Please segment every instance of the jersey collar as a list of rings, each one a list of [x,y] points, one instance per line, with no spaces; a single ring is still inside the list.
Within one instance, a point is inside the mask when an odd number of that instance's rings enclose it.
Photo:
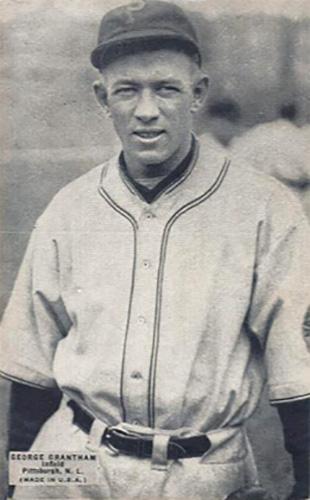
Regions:
[[[190,164],[182,176],[175,182],[166,188],[164,192],[150,205],[141,197],[131,183],[125,180],[123,175],[119,167],[119,155],[115,156],[103,165],[99,187],[99,192],[104,198],[129,214],[135,221],[139,221],[145,212],[152,212],[153,215],[163,219],[167,219],[187,204],[203,196],[210,191],[210,197],[212,194],[215,186],[223,181],[226,176],[230,162],[226,156],[226,152],[224,148],[208,135],[196,139],[197,145]],[[219,185],[216,190],[218,191]]]

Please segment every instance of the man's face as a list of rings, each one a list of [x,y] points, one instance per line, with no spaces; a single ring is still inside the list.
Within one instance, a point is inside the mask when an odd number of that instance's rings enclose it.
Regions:
[[[103,74],[106,96],[105,100],[106,106],[112,118],[117,133],[122,143],[126,159],[142,166],[162,164],[167,163],[176,164],[183,159],[188,150],[191,141],[192,121],[192,113],[197,106],[198,94],[195,90],[195,84],[197,80],[198,69],[190,58],[184,54],[169,50],[157,50],[125,56],[112,63],[104,70]]]

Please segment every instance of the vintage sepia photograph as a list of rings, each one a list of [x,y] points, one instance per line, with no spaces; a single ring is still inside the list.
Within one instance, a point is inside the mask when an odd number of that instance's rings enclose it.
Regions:
[[[0,217],[0,499],[43,499],[310,500],[310,5],[309,0],[68,0],[2,0],[0,7],[1,44],[0,81],[1,114]]]

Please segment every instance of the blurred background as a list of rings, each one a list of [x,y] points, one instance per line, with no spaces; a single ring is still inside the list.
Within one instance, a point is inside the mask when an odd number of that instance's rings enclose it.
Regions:
[[[0,313],[5,307],[34,222],[55,193],[64,185],[112,155],[119,145],[110,122],[106,120],[94,99],[91,86],[98,75],[89,63],[89,55],[96,42],[99,21],[105,11],[124,2],[117,0],[66,0],[2,0],[0,7],[1,43],[0,82],[1,113],[0,118],[1,161],[0,204],[1,228]],[[198,134],[210,133],[224,145],[236,169],[241,159],[284,182],[300,199],[306,212],[310,218],[310,77],[310,1],[262,0],[259,6],[256,0],[191,0],[176,2],[190,11],[201,41],[204,59],[204,67],[210,78],[209,102],[197,118],[196,129]],[[291,485],[290,460],[285,452],[277,414],[264,400],[249,426],[264,485],[283,496]],[[46,413],[54,408],[57,402],[38,398],[36,405],[28,405],[37,396],[32,390],[15,387],[13,403],[14,427],[12,447],[27,448]],[[22,417],[27,413],[34,423],[25,429]]]

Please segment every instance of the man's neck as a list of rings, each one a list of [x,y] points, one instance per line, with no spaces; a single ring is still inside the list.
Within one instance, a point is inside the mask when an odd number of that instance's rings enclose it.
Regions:
[[[182,150],[179,155],[175,155],[172,159],[159,164],[140,164],[133,160],[129,155],[124,152],[124,158],[129,176],[134,180],[140,184],[145,186],[151,188],[155,187],[159,182],[169,175],[172,171],[176,169],[186,157],[191,149],[192,145],[192,138],[189,138],[187,147]]]
[[[169,174],[164,173],[163,175],[154,177],[148,177],[141,180],[139,178],[133,179],[129,172],[124,158],[124,154],[122,152],[119,159],[120,167],[123,173],[127,178],[135,187],[140,193],[147,203],[151,203],[169,186],[181,178],[188,169],[193,159],[196,147],[196,141],[194,137],[192,137],[192,141],[190,149],[185,157]]]
[[[151,176],[139,177],[134,178],[135,182],[149,189],[152,189],[156,187],[163,179],[167,177],[168,174],[166,172],[159,173],[155,176]]]

